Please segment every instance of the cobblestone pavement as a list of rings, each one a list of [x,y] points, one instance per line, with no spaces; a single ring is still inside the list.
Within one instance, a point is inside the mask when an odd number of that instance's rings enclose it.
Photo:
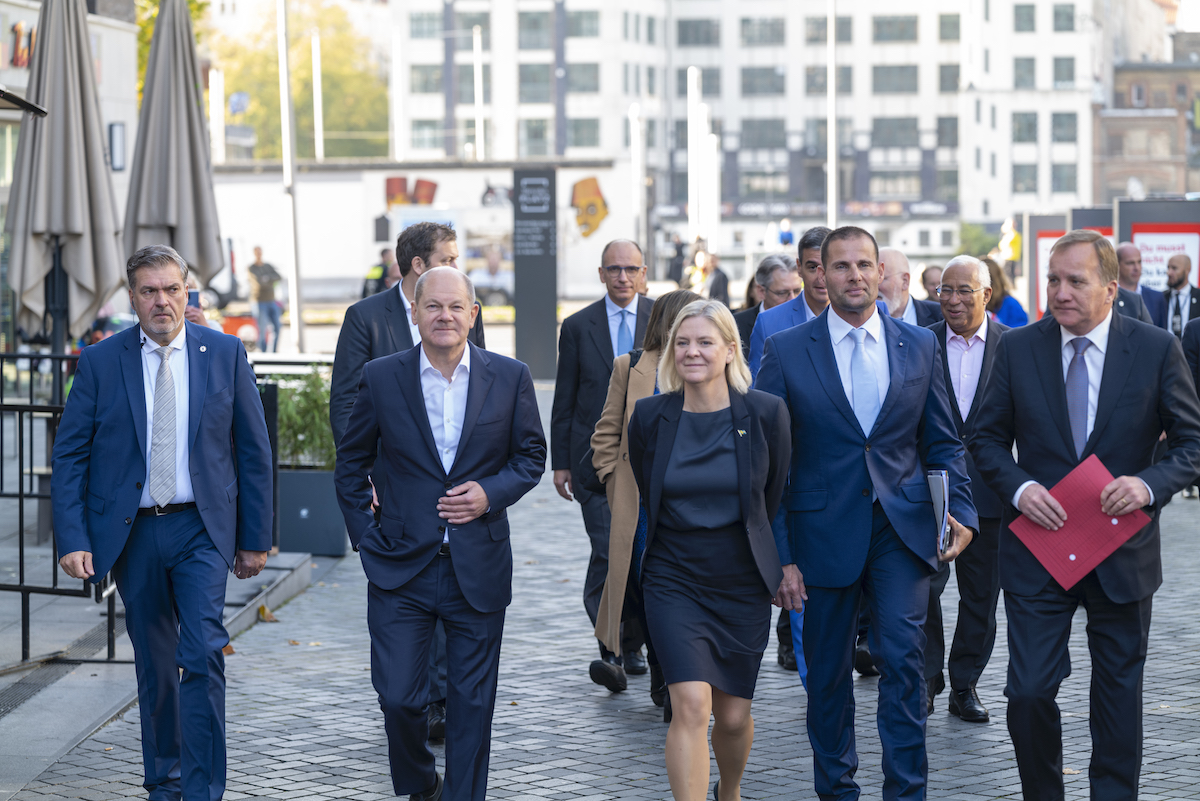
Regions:
[[[648,697],[648,677],[631,677],[629,692],[612,695],[588,681],[587,666],[596,650],[580,600],[588,545],[577,508],[558,499],[548,478],[512,512],[515,600],[508,613],[494,733],[489,797],[497,799],[670,799],[662,753],[666,726]],[[280,623],[258,625],[235,640],[236,654],[228,659],[229,798],[379,799],[392,797],[380,715],[370,683],[365,615],[366,580],[353,553],[320,582],[277,612]],[[1200,504],[1178,499],[1166,509],[1164,545],[1165,585],[1157,595],[1145,695],[1145,750],[1141,799],[1200,797],[1200,724],[1198,720],[1200,625],[1192,611],[1200,557],[1193,543]],[[1020,798],[1013,753],[1005,730],[1003,687],[1006,653],[1002,624],[995,655],[978,688],[993,717],[990,725],[966,724],[947,714],[944,694],[929,724],[930,797],[960,799]],[[775,666],[773,641],[763,665],[754,706],[757,735],[743,787],[744,800],[813,798],[811,756],[804,731],[805,697],[797,677]],[[14,797],[20,800],[143,797],[136,705],[90,737]],[[1089,666],[1080,616],[1071,642],[1075,670],[1059,694],[1064,713],[1068,798],[1087,798],[1087,688]],[[876,679],[856,679],[859,777],[866,798],[880,797],[880,750],[874,722]],[[953,631],[956,595],[953,581],[944,596],[948,633]]]

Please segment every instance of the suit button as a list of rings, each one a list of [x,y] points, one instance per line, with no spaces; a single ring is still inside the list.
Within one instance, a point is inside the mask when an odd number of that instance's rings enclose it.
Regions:
[[[871,446],[869,443],[865,445],[865,450],[866,452],[870,452],[871,450]]]
[[[444,485],[445,489],[449,489],[453,488],[453,486],[452,482],[448,481],[446,481]]]
[[[137,482],[136,484],[136,488],[140,490],[141,488],[142,490],[142,484],[141,482]]]
[[[864,497],[868,497],[870,493],[869,489],[865,488],[862,490],[862,494]]]
[[[438,526],[438,532],[441,533],[445,533],[446,529],[447,528],[443,525]]]
[[[124,521],[124,522],[126,525],[131,524],[131,519],[130,517],[126,517]]]
[[[628,461],[628,454],[626,453],[621,455],[623,456],[622,457],[623,461]]]

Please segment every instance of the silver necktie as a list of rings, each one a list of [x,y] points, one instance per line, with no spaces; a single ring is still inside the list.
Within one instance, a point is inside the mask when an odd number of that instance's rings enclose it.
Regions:
[[[155,350],[161,360],[156,379],[150,455],[150,466],[149,489],[151,499],[160,507],[170,503],[176,492],[176,420],[175,390],[169,363],[171,346],[164,346]]]

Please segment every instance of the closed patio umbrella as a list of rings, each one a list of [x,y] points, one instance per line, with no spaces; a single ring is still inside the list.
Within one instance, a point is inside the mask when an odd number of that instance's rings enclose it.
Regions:
[[[131,182],[125,217],[124,245],[127,256],[144,245],[168,244],[178,251],[204,284],[222,268],[221,242],[212,179],[209,138],[204,110],[203,88],[186,0],[161,0],[146,69],[137,140],[131,167]]]
[[[81,334],[92,322],[99,308],[120,288],[124,276],[119,238],[121,229],[112,188],[103,125],[96,92],[85,0],[42,0],[26,98],[49,112],[43,117],[28,112],[22,118],[5,229],[10,236],[9,280],[16,297],[18,322],[28,332],[40,331],[47,310],[55,317],[54,349],[63,350],[67,329],[73,337]],[[47,283],[58,290],[47,293]]]

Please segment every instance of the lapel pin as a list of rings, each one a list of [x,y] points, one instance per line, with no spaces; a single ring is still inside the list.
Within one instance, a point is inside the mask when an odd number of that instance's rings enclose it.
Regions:
[[[199,347],[199,351],[203,353],[204,352],[206,352],[206,346],[202,345]]]
[[[737,432],[739,436],[740,437],[744,437],[746,433],[745,430],[738,429]]]

